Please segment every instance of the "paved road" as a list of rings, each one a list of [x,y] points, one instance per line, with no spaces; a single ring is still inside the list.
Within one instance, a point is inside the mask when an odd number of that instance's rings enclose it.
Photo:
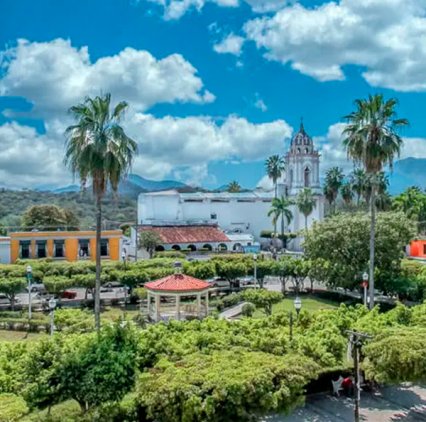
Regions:
[[[240,315],[241,315],[242,309],[246,302],[244,302],[227,309],[219,314],[219,318],[224,319],[231,320]]]
[[[390,387],[382,388],[380,393],[363,393],[361,397],[361,404],[360,415],[362,421],[381,422],[391,422],[398,421],[415,422],[426,422],[426,385],[407,385],[409,384],[396,387]],[[305,406],[296,410],[290,415],[273,415],[259,419],[259,422],[352,422],[354,419],[353,413],[354,409],[353,404],[353,399],[344,397],[334,397],[330,395],[321,394],[308,397]]]

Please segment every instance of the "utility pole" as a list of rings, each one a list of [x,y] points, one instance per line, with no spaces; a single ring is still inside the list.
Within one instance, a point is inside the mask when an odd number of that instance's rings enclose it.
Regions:
[[[360,350],[364,340],[372,338],[368,334],[362,333],[356,331],[346,330],[349,335],[349,339],[350,343],[353,348],[353,354],[355,377],[355,396],[354,419],[355,422],[359,422],[360,420],[359,416],[360,402],[360,394],[361,390],[360,385]]]

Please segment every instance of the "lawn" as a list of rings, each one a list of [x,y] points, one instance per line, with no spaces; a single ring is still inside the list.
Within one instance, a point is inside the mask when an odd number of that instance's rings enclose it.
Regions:
[[[126,318],[131,319],[136,316],[140,313],[139,308],[140,307],[123,310],[125,309],[117,307],[116,307],[107,307],[101,314],[101,320],[105,321],[115,321],[121,318],[122,318],[125,314]]]
[[[48,335],[45,333],[28,333],[24,331],[2,330],[0,330],[0,341],[27,341],[25,340],[31,341],[40,339]]]
[[[302,309],[311,312],[313,312],[324,309],[333,309],[338,307],[340,303],[329,300],[323,299],[313,296],[308,295],[308,296],[301,296],[302,304]],[[294,298],[286,298],[273,306],[272,313],[295,311],[294,306]],[[257,310],[254,315],[254,317],[262,317],[266,314],[261,310]]]

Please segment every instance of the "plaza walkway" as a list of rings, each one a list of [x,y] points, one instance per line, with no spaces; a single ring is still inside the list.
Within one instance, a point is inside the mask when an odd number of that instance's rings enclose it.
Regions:
[[[371,393],[363,393],[361,397],[361,406],[360,415],[362,421],[375,422],[394,422],[398,421],[417,422],[426,422],[426,385],[403,385],[396,387],[386,387],[381,389],[380,393],[375,394]],[[330,395],[320,394],[309,396],[304,407],[295,410],[292,414],[287,416],[281,415],[274,415],[262,418],[259,422],[351,422],[354,420],[353,411],[353,399],[345,397],[334,397]]]

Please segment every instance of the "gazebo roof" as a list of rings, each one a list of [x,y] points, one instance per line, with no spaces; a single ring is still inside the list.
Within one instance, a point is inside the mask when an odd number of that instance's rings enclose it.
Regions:
[[[163,278],[150,282],[146,283],[144,287],[150,290],[156,291],[173,292],[184,292],[201,291],[209,288],[211,286],[208,282],[183,274],[173,274]]]

